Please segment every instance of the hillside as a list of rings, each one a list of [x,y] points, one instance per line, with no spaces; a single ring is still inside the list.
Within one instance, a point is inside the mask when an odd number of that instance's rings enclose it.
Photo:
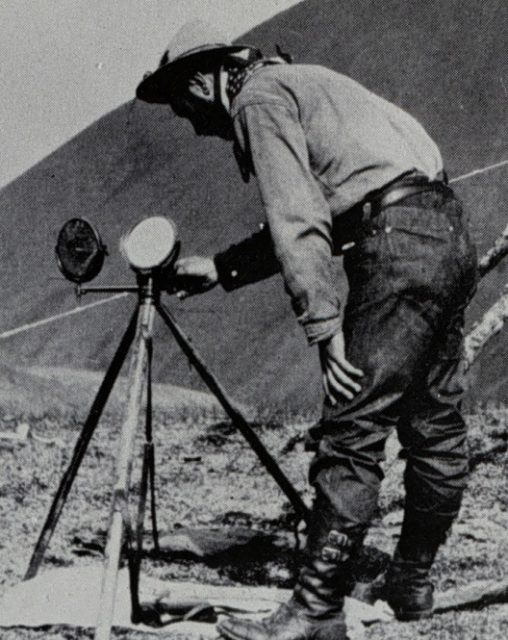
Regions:
[[[139,217],[155,214],[170,215],[178,224],[185,253],[215,251],[251,232],[262,216],[255,184],[243,185],[227,143],[195,138],[187,125],[173,117],[169,109],[135,102],[106,115],[0,192],[2,235],[0,332],[74,306],[72,288],[58,277],[52,251],[58,229],[70,216],[85,216],[97,225],[112,253],[100,278],[102,282],[125,282],[132,278],[117,252],[118,239]],[[272,54],[275,42],[292,53],[297,61],[322,63],[343,71],[415,114],[440,144],[451,178],[508,158],[508,63],[505,44],[508,40],[508,4],[503,0],[449,0],[446,5],[436,0],[419,1],[416,20],[414,4],[396,0],[306,0],[242,37]],[[171,304],[187,331],[214,369],[238,398],[257,404],[298,407],[315,406],[318,383],[316,353],[306,347],[299,327],[294,322],[279,277],[228,295],[216,290],[200,298]],[[5,359],[16,364],[64,366],[101,370],[109,360],[127,320],[130,302],[120,301],[2,342]],[[508,194],[507,167],[459,183],[456,188],[471,212],[474,233],[482,252],[506,225]],[[492,341],[473,373],[472,400],[502,399],[508,394],[508,375],[504,374],[508,332]],[[171,342],[159,340],[155,349],[159,380],[180,385],[197,386],[197,380]],[[495,298],[507,279],[507,266],[502,265],[482,285],[469,313],[472,322]],[[158,50],[161,43],[136,43]],[[21,132],[19,144],[29,144]]]

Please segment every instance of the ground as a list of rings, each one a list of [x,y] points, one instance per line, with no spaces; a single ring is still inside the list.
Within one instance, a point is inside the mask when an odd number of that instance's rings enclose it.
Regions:
[[[170,530],[179,525],[206,525],[213,523],[245,524],[267,531],[291,530],[291,511],[275,484],[264,472],[240,435],[236,434],[212,402],[207,407],[201,395],[199,408],[172,407],[170,402],[158,403],[154,418],[157,464],[159,522],[161,530]],[[75,383],[72,401],[66,407],[59,395],[57,407],[50,395],[46,395],[46,407],[18,400],[13,407],[0,392],[0,429],[8,432],[24,421],[30,426],[29,438],[23,443],[0,442],[0,515],[3,525],[0,531],[0,561],[3,567],[0,583],[0,593],[21,579],[58,482],[69,459],[85,415]],[[483,579],[501,580],[508,575],[508,498],[506,449],[508,420],[508,408],[483,408],[468,416],[473,470],[459,519],[445,547],[440,552],[433,574],[438,589],[442,590]],[[117,448],[121,402],[112,402],[93,439],[50,546],[45,566],[63,566],[98,561],[94,558],[75,555],[72,543],[74,535],[91,536],[107,527],[112,470]],[[421,637],[443,640],[504,639],[508,633],[508,605],[497,605],[478,610],[437,615],[427,622],[378,624],[368,628],[367,639],[400,640]],[[210,566],[195,561],[164,562],[147,558],[142,570],[160,578],[179,578],[217,584],[251,583],[290,586],[292,553],[287,551],[280,556],[221,563]],[[257,416],[255,429],[308,502],[312,496],[305,479],[309,458],[301,443],[287,447],[289,439],[303,433],[308,425],[304,418],[289,416]],[[390,444],[379,513],[366,543],[388,553],[393,549],[401,517],[402,500],[401,477],[403,461],[398,458],[395,443]],[[2,631],[4,640],[70,639],[93,636],[92,632],[57,628],[41,631],[19,629]],[[139,633],[118,633],[113,637],[138,639],[146,636]],[[140,467],[136,464],[133,477],[136,482]],[[136,460],[140,459],[138,438]],[[82,396],[89,401],[89,391]]]

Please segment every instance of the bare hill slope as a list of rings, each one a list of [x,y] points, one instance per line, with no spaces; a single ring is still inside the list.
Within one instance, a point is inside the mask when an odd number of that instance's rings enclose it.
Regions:
[[[139,217],[152,214],[169,214],[178,223],[185,252],[213,252],[251,232],[262,217],[255,184],[242,185],[228,144],[194,137],[188,126],[172,116],[168,108],[130,103],[105,116],[0,192],[0,210],[2,218],[2,268],[0,274],[3,296],[0,312],[0,331],[74,306],[71,288],[57,279],[52,250],[58,229],[70,216],[83,215],[97,224],[112,252],[101,281],[128,281],[131,275],[116,252],[119,237]],[[506,49],[508,38],[508,5],[505,0],[448,0],[424,0],[416,5],[398,0],[307,0],[262,25],[242,38],[272,53],[275,42],[294,54],[296,61],[324,63],[350,75],[418,116],[441,146],[451,178],[508,158],[508,65]],[[269,281],[249,287],[227,296],[219,290],[181,304],[173,301],[177,314],[194,341],[229,388],[242,400],[260,404],[315,406],[318,384],[316,352],[307,348],[300,330],[293,319],[278,276]],[[129,302],[119,301],[1,343],[7,358],[19,363],[99,369],[106,365],[127,321]],[[506,225],[508,194],[508,170],[504,167],[456,184],[471,213],[475,233],[482,251]],[[508,333],[495,339],[476,368],[471,398],[503,398],[508,390],[508,377],[504,365],[508,339]],[[159,379],[182,385],[196,385],[196,379],[169,340],[157,342],[156,354]],[[506,266],[502,266],[484,282],[471,308],[472,320],[496,298],[506,279]],[[19,144],[29,144],[21,131]]]

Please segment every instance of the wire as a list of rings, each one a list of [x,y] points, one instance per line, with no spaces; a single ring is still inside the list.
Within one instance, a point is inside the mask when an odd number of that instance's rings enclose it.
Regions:
[[[0,340],[3,340],[26,331],[40,327],[50,323],[82,312],[87,310],[125,297],[129,295],[128,293],[120,293],[98,301],[84,305],[75,308],[49,317],[8,330],[0,334]]]
[[[508,160],[504,160],[497,163],[478,169],[472,171],[449,180],[450,184],[462,181],[474,176],[479,175],[498,168],[508,165]]]

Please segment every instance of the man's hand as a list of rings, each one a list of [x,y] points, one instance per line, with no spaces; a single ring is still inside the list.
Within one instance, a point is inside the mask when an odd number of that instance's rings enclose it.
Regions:
[[[183,299],[195,294],[206,292],[218,284],[218,273],[212,258],[197,256],[190,256],[176,261],[175,266],[175,277],[171,289],[176,290],[176,294],[179,299]]]
[[[356,394],[361,391],[361,387],[357,379],[363,377],[364,373],[355,367],[346,359],[345,354],[344,337],[341,331],[328,340],[319,343],[319,347],[323,384],[326,395],[332,405],[337,404],[337,397],[348,400],[352,400]]]

